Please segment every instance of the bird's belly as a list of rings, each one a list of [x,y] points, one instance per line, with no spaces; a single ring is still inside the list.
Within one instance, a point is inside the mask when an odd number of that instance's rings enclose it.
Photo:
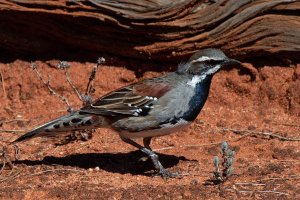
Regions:
[[[161,136],[171,134],[171,133],[179,131],[187,127],[192,123],[190,122],[186,122],[188,123],[180,124],[176,124],[172,126],[165,127],[157,129],[146,130],[137,132],[124,131],[120,131],[119,134],[122,137],[133,138],[137,138],[154,137]]]

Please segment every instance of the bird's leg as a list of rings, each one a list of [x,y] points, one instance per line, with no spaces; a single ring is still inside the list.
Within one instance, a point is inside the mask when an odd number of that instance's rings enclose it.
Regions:
[[[147,138],[143,138],[143,141],[144,147],[150,150],[152,150],[150,146],[151,141],[152,137],[145,137]],[[139,159],[144,162],[148,160],[148,158],[150,157],[146,156]]]
[[[166,181],[167,178],[171,178],[176,177],[179,175],[176,173],[172,173],[165,169],[162,165],[158,159],[158,155],[152,151],[153,150],[147,148],[140,145],[134,141],[128,138],[122,137],[121,138],[122,140],[127,143],[132,145],[133,146],[137,148],[147,155],[149,157],[150,157],[153,163],[155,168],[159,171],[158,174],[162,176]],[[151,138],[150,139],[146,139],[147,143],[144,145],[149,146]],[[145,140],[144,141],[145,143]]]
[[[147,138],[143,138],[144,147],[146,147],[148,149],[152,150],[150,146],[151,141],[152,137],[145,137]],[[146,157],[142,157],[138,160],[144,161],[142,162],[146,162],[149,158],[149,156],[144,156]]]
[[[143,143],[145,148],[146,147],[148,149],[152,150],[150,146],[151,141],[152,137],[145,137],[147,138],[143,138]]]

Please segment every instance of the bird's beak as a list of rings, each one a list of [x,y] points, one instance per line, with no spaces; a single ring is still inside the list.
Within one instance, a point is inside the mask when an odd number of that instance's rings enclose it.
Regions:
[[[240,61],[233,59],[228,58],[228,60],[227,58],[223,64],[225,66],[241,66],[242,64]]]

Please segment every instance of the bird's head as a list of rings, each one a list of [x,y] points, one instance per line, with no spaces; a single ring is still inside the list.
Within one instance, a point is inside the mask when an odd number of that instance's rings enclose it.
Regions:
[[[178,68],[177,72],[183,74],[183,73],[187,73],[193,75],[201,75],[205,76],[208,75],[212,75],[219,71],[222,67],[229,66],[240,65],[242,64],[238,61],[233,59],[228,58],[221,50],[212,48],[207,48],[209,49],[204,49],[199,51],[192,55],[188,62],[184,64],[179,65]]]

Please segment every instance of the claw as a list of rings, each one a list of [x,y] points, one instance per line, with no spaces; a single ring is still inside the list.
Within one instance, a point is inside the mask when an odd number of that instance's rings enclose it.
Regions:
[[[157,175],[162,177],[165,181],[169,179],[170,178],[181,178],[181,175],[177,172],[173,173],[165,169],[161,169],[157,174]]]

